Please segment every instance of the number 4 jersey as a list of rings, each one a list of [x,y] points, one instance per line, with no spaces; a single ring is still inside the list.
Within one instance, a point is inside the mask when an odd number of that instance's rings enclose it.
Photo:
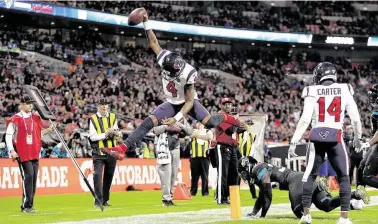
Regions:
[[[186,62],[183,70],[182,70],[180,75],[176,78],[172,79],[166,79],[167,76],[163,73],[167,71],[162,70],[162,81],[164,93],[169,103],[177,105],[181,104],[185,102],[185,85],[195,84],[197,73],[196,69]],[[165,57],[171,53],[170,51],[166,50],[162,50],[157,57],[157,60],[160,67],[164,67],[162,65]],[[198,99],[197,93],[195,93],[195,99]]]

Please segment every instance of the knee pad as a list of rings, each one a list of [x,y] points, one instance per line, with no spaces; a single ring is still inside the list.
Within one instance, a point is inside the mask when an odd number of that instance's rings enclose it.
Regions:
[[[363,179],[362,177],[364,183],[370,186],[370,185],[372,181],[372,177],[375,177],[372,175],[363,175]]]

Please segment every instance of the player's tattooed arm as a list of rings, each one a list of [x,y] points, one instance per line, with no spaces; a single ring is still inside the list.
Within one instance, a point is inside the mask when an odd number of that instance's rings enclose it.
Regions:
[[[152,30],[153,29],[148,28],[148,15],[146,14],[145,13],[143,23],[145,28],[148,41],[149,45],[156,55],[160,55],[159,54],[162,50],[158,41],[156,37],[156,36]]]
[[[180,112],[185,116],[187,115],[192,108],[194,104],[194,100],[195,92],[194,84],[190,84],[185,86],[185,102]]]

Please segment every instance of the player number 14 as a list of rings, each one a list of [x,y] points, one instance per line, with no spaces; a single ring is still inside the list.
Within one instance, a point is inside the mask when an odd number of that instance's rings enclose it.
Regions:
[[[338,97],[334,97],[327,110],[327,112],[330,116],[334,116],[335,122],[340,122],[341,104],[341,96],[336,96]],[[324,122],[325,120],[325,97],[320,97],[317,102],[319,106],[319,120],[320,122]]]

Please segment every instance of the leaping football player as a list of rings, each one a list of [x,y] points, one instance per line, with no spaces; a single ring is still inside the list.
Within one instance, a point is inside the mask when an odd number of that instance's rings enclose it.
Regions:
[[[167,101],[159,105],[142,123],[135,131],[131,133],[124,143],[112,148],[106,149],[112,155],[121,159],[126,151],[135,147],[135,143],[142,139],[152,128],[162,124],[168,126],[180,121],[184,116],[188,115],[197,120],[202,122],[207,128],[213,128],[217,126],[223,121],[237,127],[246,127],[246,124],[233,116],[222,113],[211,115],[203,105],[199,101],[194,85],[196,81],[197,75],[196,69],[184,61],[182,57],[179,53],[162,49],[154,33],[151,28],[147,13],[144,13],[143,23],[150,47],[157,56],[157,61],[162,70],[161,72],[163,88]]]

